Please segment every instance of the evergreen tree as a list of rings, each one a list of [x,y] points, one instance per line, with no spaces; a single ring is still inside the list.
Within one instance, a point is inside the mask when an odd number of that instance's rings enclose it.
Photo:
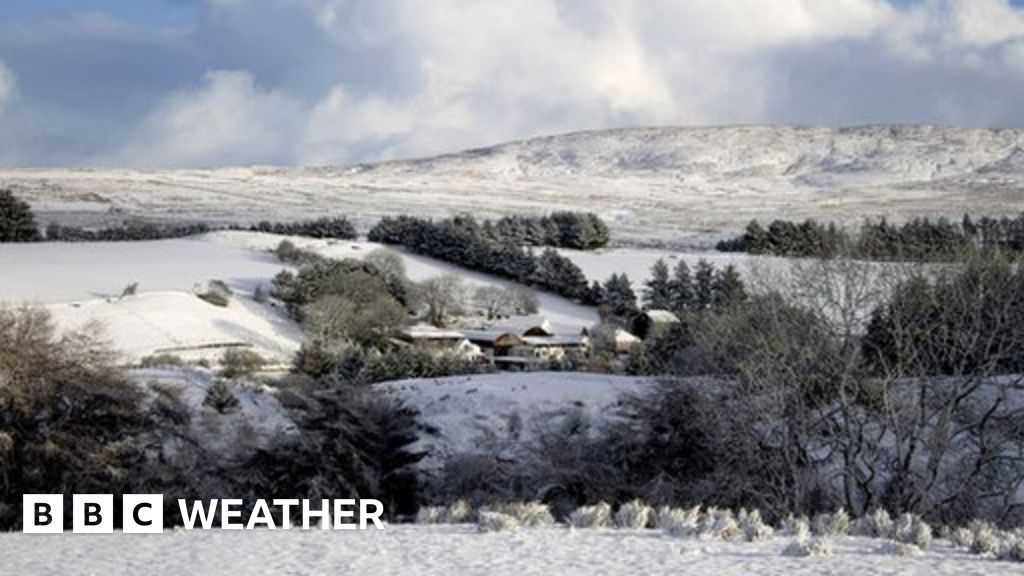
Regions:
[[[621,319],[630,319],[638,313],[637,298],[627,274],[612,274],[605,283],[602,307],[608,315]]]
[[[714,302],[715,269],[710,263],[703,259],[698,262],[694,275],[695,282],[694,291],[694,300],[693,309],[697,311],[703,311],[710,307]]]
[[[0,242],[34,242],[42,239],[30,207],[27,203],[18,198],[9,190],[0,190]]]
[[[747,225],[744,236],[744,242],[747,252],[754,254],[764,254],[771,252],[771,247],[768,236],[768,232],[764,228],[755,218]]]
[[[713,289],[713,303],[715,307],[722,308],[730,307],[745,302],[748,297],[745,285],[734,265],[730,264],[725,267],[720,273],[716,274]]]
[[[690,269],[685,260],[680,259],[675,268],[669,285],[670,301],[669,309],[673,311],[677,316],[693,308],[695,293],[695,289]]]
[[[659,258],[651,269],[651,277],[646,281],[643,293],[646,307],[650,309],[671,309],[671,284],[668,267],[664,260]]]

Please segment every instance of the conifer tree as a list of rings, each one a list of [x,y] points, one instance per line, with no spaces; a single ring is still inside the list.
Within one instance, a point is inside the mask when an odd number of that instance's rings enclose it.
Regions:
[[[651,269],[651,276],[645,283],[643,294],[646,307],[650,309],[671,309],[671,289],[669,272],[669,268],[663,259],[658,259]]]
[[[707,309],[713,304],[714,300],[715,269],[710,263],[703,259],[698,262],[694,275],[695,282],[694,293],[694,304],[693,308],[697,311],[702,311]]]
[[[713,303],[715,307],[724,308],[740,304],[746,301],[748,296],[745,285],[734,265],[730,264],[725,267],[721,272],[715,275],[713,290]]]
[[[670,299],[670,304],[669,309],[673,311],[676,315],[680,315],[693,308],[695,294],[695,290],[690,269],[685,260],[680,259],[675,268],[669,285]]]
[[[0,242],[32,242],[41,240],[41,236],[34,219],[30,206],[25,202],[18,198],[9,190],[0,190]]]

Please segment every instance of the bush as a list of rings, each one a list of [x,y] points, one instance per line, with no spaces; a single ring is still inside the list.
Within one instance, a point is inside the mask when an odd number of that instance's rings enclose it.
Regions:
[[[265,359],[257,353],[251,350],[240,348],[229,348],[223,354],[220,362],[221,370],[220,374],[225,378],[232,379],[248,377],[259,371],[266,363]]]
[[[879,508],[856,520],[851,527],[853,533],[857,535],[875,538],[888,538],[892,536],[894,529],[894,523],[888,512],[885,509]]]
[[[905,513],[899,518],[895,524],[893,532],[893,538],[898,542],[914,545],[925,551],[930,545],[932,540],[932,528],[919,517],[913,514]]]
[[[238,408],[240,404],[231,387],[227,381],[218,378],[209,388],[202,404],[211,408],[221,414],[226,414]]]
[[[478,531],[482,533],[495,532],[517,532],[520,527],[520,522],[514,517],[509,515],[496,512],[489,512],[483,511],[478,514],[477,525]]]
[[[211,280],[206,287],[205,291],[197,293],[197,297],[213,305],[220,307],[228,307],[232,294],[231,290],[222,280]]]
[[[821,536],[842,536],[848,534],[850,526],[850,518],[844,509],[840,509],[834,513],[818,514],[813,520],[811,525],[813,534]]]
[[[672,508],[666,506],[659,508],[655,516],[655,527],[660,529],[670,536],[681,537],[685,537],[696,536],[698,529],[698,524],[701,517],[701,511],[700,506],[684,509]]]
[[[1000,538],[998,529],[986,522],[979,521],[972,523],[972,528],[973,536],[970,547],[970,552],[974,554],[987,555],[992,555],[997,553],[1000,545]]]
[[[741,510],[737,517],[739,527],[744,536],[745,540],[749,542],[761,541],[769,539],[774,535],[774,529],[763,521],[760,511],[756,510],[751,511]]]
[[[652,519],[654,512],[652,508],[640,500],[636,499],[621,505],[614,515],[615,526],[621,528],[638,530],[648,527]]]
[[[602,502],[595,505],[581,507],[572,512],[567,519],[568,524],[572,527],[577,528],[599,528],[608,526],[611,514],[611,507],[606,503]]]
[[[172,354],[162,353],[163,354],[158,354],[146,356],[140,359],[140,366],[144,368],[171,367],[176,367],[184,365],[184,361],[181,357]]]
[[[488,506],[485,510],[489,512],[495,512],[507,515],[513,517],[524,527],[531,527],[548,526],[554,524],[555,520],[548,505],[538,502],[524,502],[520,503],[503,504]]]
[[[281,235],[298,236],[321,239],[353,239],[358,236],[354,226],[344,217],[322,217],[314,220],[290,223],[274,223],[263,221],[248,228],[252,231]]]

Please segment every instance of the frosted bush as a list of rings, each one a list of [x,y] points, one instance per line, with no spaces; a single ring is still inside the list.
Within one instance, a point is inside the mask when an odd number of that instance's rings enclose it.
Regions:
[[[820,514],[815,517],[812,523],[812,532],[817,535],[822,536],[839,536],[848,534],[850,526],[850,518],[844,509],[841,508],[834,513],[830,514]]]
[[[788,556],[801,557],[820,556],[832,556],[832,541],[830,537],[826,536],[817,536],[812,538],[799,538],[786,547],[783,551],[783,555]]]
[[[971,523],[973,535],[970,551],[975,554],[991,555],[996,553],[999,549],[1000,541],[998,530],[989,523],[980,521]]]
[[[930,546],[932,539],[932,530],[930,526],[919,517],[913,514],[905,513],[896,522],[893,532],[893,538],[898,542],[915,545],[924,550]]]
[[[971,529],[964,527],[953,529],[949,537],[950,541],[956,546],[966,548],[971,548],[974,540],[974,533]]]
[[[774,533],[774,529],[765,523],[759,510],[755,510],[748,512],[742,509],[738,516],[737,521],[746,541],[750,542],[767,540],[772,537]]]
[[[445,518],[445,522],[453,524],[466,523],[473,521],[473,510],[470,504],[466,501],[460,499],[453,503],[446,509]]]
[[[569,525],[575,528],[595,528],[604,527],[609,524],[611,512],[611,507],[606,503],[602,502],[592,506],[584,506],[579,508],[571,513],[568,518]]]
[[[655,527],[661,529],[668,535],[679,537],[685,537],[694,536],[697,532],[698,524],[701,514],[700,505],[695,507],[684,509],[665,507],[660,508],[655,517]]]
[[[416,524],[437,524],[444,523],[446,516],[447,508],[440,506],[424,506],[419,509],[417,513],[416,520]]]
[[[875,509],[864,516],[856,520],[851,526],[851,532],[856,535],[877,538],[889,538],[893,533],[894,523],[888,512],[884,509]]]
[[[497,532],[515,532],[519,530],[520,522],[513,516],[506,514],[495,512],[482,511],[478,514],[477,525],[478,531],[482,533]]]
[[[549,526],[555,523],[555,519],[551,513],[548,505],[538,502],[524,502],[504,505],[499,507],[495,511],[507,514],[514,517],[524,526],[528,527]]]
[[[1008,535],[1001,550],[999,552],[999,558],[1002,560],[1017,562],[1024,562],[1024,538],[1018,535]]]
[[[639,530],[645,528],[650,524],[653,514],[653,509],[637,498],[620,506],[614,517],[615,525],[620,528]]]
[[[807,539],[810,534],[810,527],[809,522],[806,517],[794,517],[791,513],[781,522],[781,532],[786,535],[793,536],[799,539]]]
[[[740,535],[741,531],[738,523],[730,510],[719,510],[709,516],[711,520],[710,524],[710,528],[706,535],[725,540],[732,540],[736,538]]]

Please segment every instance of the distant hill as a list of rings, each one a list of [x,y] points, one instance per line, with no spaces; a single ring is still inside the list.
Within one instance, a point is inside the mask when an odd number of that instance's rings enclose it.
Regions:
[[[43,220],[84,223],[139,217],[166,220],[198,219],[228,222],[309,217],[321,213],[346,214],[365,227],[382,214],[410,213],[438,216],[467,211],[481,216],[569,209],[593,210],[609,220],[619,243],[705,243],[739,229],[751,218],[805,218],[856,222],[865,216],[899,219],[918,215],[1003,214],[1024,211],[1024,130],[910,126],[870,126],[840,129],[785,126],[735,126],[731,127],[615,129],[548,136],[427,158],[340,167],[278,168],[264,167],[161,171],[36,169],[0,171],[0,186],[11,186],[33,204]]]

